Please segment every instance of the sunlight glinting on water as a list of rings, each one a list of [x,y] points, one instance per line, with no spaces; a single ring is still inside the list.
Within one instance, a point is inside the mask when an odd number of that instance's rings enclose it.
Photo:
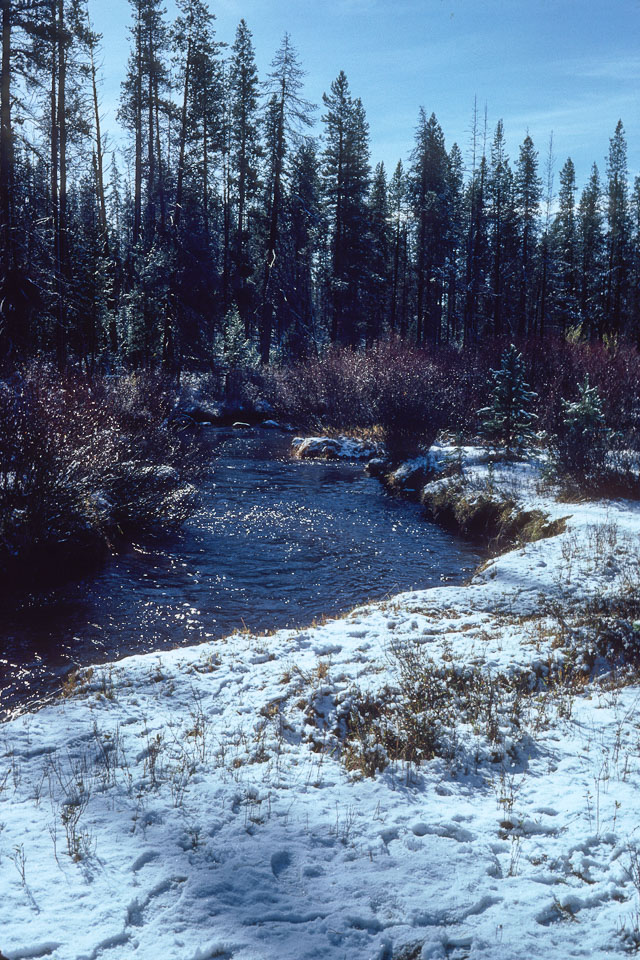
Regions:
[[[289,626],[303,626],[319,616],[336,614],[370,599],[379,599],[405,589],[462,580],[477,563],[478,551],[424,520],[421,507],[391,498],[376,480],[366,476],[361,464],[292,461],[287,456],[290,438],[258,430],[222,442],[215,428],[205,429],[203,441],[212,467],[202,486],[201,508],[180,533],[149,544],[128,546],[96,574],[79,583],[71,583],[43,597],[26,600],[17,611],[5,611],[0,683],[0,712],[59,687],[64,673],[73,665],[95,663],[169,646],[197,643],[246,627],[257,632]]]

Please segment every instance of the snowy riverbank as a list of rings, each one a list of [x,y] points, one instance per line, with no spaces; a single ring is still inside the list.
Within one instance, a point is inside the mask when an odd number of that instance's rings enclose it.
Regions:
[[[58,960],[201,960],[220,956],[237,960],[477,958],[503,960],[623,955],[640,939],[640,838],[637,821],[640,755],[637,705],[640,687],[623,667],[640,642],[635,603],[639,579],[640,507],[629,502],[558,504],[551,489],[539,494],[535,464],[489,469],[477,451],[466,450],[462,465],[467,481],[567,522],[563,534],[531,543],[489,561],[466,586],[410,592],[325,623],[263,637],[240,634],[219,642],[129,659],[85,673],[68,685],[67,699],[0,726],[0,951],[9,959],[50,956]],[[413,690],[419,701],[415,723],[408,709]]]

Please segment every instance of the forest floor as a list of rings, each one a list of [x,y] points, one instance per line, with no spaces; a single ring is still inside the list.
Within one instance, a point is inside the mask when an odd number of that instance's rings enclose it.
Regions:
[[[470,491],[490,489],[566,523],[561,534],[518,546],[484,564],[467,585],[410,592],[353,610],[341,618],[267,636],[236,634],[223,641],[131,658],[70,677],[63,699],[0,726],[0,952],[10,960],[50,956],[58,960],[203,960],[216,957],[237,960],[408,960],[482,958],[488,960],[602,958],[635,951],[640,943],[640,729],[638,659],[640,648],[640,504],[618,501],[559,503],[556,490],[540,484],[539,462],[488,467],[479,452],[467,448],[458,459]]]

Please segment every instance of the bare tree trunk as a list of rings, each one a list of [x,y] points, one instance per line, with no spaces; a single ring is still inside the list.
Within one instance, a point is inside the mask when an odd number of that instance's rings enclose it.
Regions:
[[[283,78],[278,121],[277,136],[274,153],[275,163],[269,234],[263,283],[261,320],[260,339],[261,362],[268,365],[270,355],[273,319],[270,298],[270,283],[273,267],[275,266],[278,235],[281,180],[284,151],[284,119],[285,97],[285,82]]]
[[[132,246],[136,246],[140,239],[142,224],[142,32],[140,12],[136,29],[137,62],[135,121],[135,151],[134,214]]]
[[[157,74],[154,78],[154,104],[155,126],[156,144],[157,166],[158,170],[157,177],[157,190],[160,209],[160,231],[164,235],[166,224],[166,211],[164,181],[162,165],[161,139],[160,135],[159,100],[158,79]]]
[[[94,111],[95,135],[96,146],[95,157],[96,187],[99,222],[100,231],[107,242],[107,220],[104,181],[103,153],[97,81],[94,53],[94,44],[90,43],[90,66],[92,86],[92,92]]]
[[[59,135],[59,194],[58,239],[57,244],[59,259],[60,294],[58,304],[58,365],[62,368],[66,366],[68,349],[66,298],[69,269],[67,198],[67,133],[66,100],[67,42],[65,23],[65,13],[64,0],[58,0],[58,103],[57,110]]]
[[[203,178],[202,185],[203,193],[202,197],[205,234],[208,242],[210,238],[209,207],[209,153],[208,130],[207,118],[206,113],[203,119]]]
[[[190,36],[188,43],[185,70],[179,144],[179,155],[176,188],[176,197],[174,215],[174,227],[177,233],[182,210],[183,188],[185,165],[187,120],[188,114],[188,101],[191,67],[191,59],[192,41]]]
[[[13,251],[11,193],[13,174],[13,140],[11,118],[11,0],[2,0],[2,54],[0,88],[0,234],[2,245],[2,268],[5,278],[13,264]]]
[[[148,125],[147,160],[148,167],[147,174],[147,200],[145,224],[146,228],[146,241],[150,246],[155,230],[155,199],[156,187],[155,154],[154,146],[155,138],[154,96],[153,73],[152,67],[153,59],[153,50],[152,37],[148,37],[149,72],[147,86],[148,108],[147,127]]]

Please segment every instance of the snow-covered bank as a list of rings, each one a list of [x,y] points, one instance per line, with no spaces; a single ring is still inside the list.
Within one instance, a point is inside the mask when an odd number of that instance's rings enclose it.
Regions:
[[[600,616],[593,600],[633,597],[638,579],[640,508],[632,503],[564,504],[537,492],[535,464],[492,469],[468,451],[466,477],[567,523],[564,533],[516,549],[488,562],[467,586],[414,591],[311,628],[261,637],[239,634],[221,642],[134,658],[87,672],[69,687],[67,699],[0,727],[0,951],[9,958],[184,960],[224,957],[242,960],[477,958],[500,960],[622,955],[640,936],[637,806],[640,766],[636,684],[615,684],[596,641],[618,630],[632,654],[640,624],[621,615]],[[421,684],[420,726],[402,728],[408,678]],[[416,763],[400,741],[431,735],[433,758]],[[590,649],[589,664],[580,663],[580,644]],[[444,675],[446,690],[428,683]]]

